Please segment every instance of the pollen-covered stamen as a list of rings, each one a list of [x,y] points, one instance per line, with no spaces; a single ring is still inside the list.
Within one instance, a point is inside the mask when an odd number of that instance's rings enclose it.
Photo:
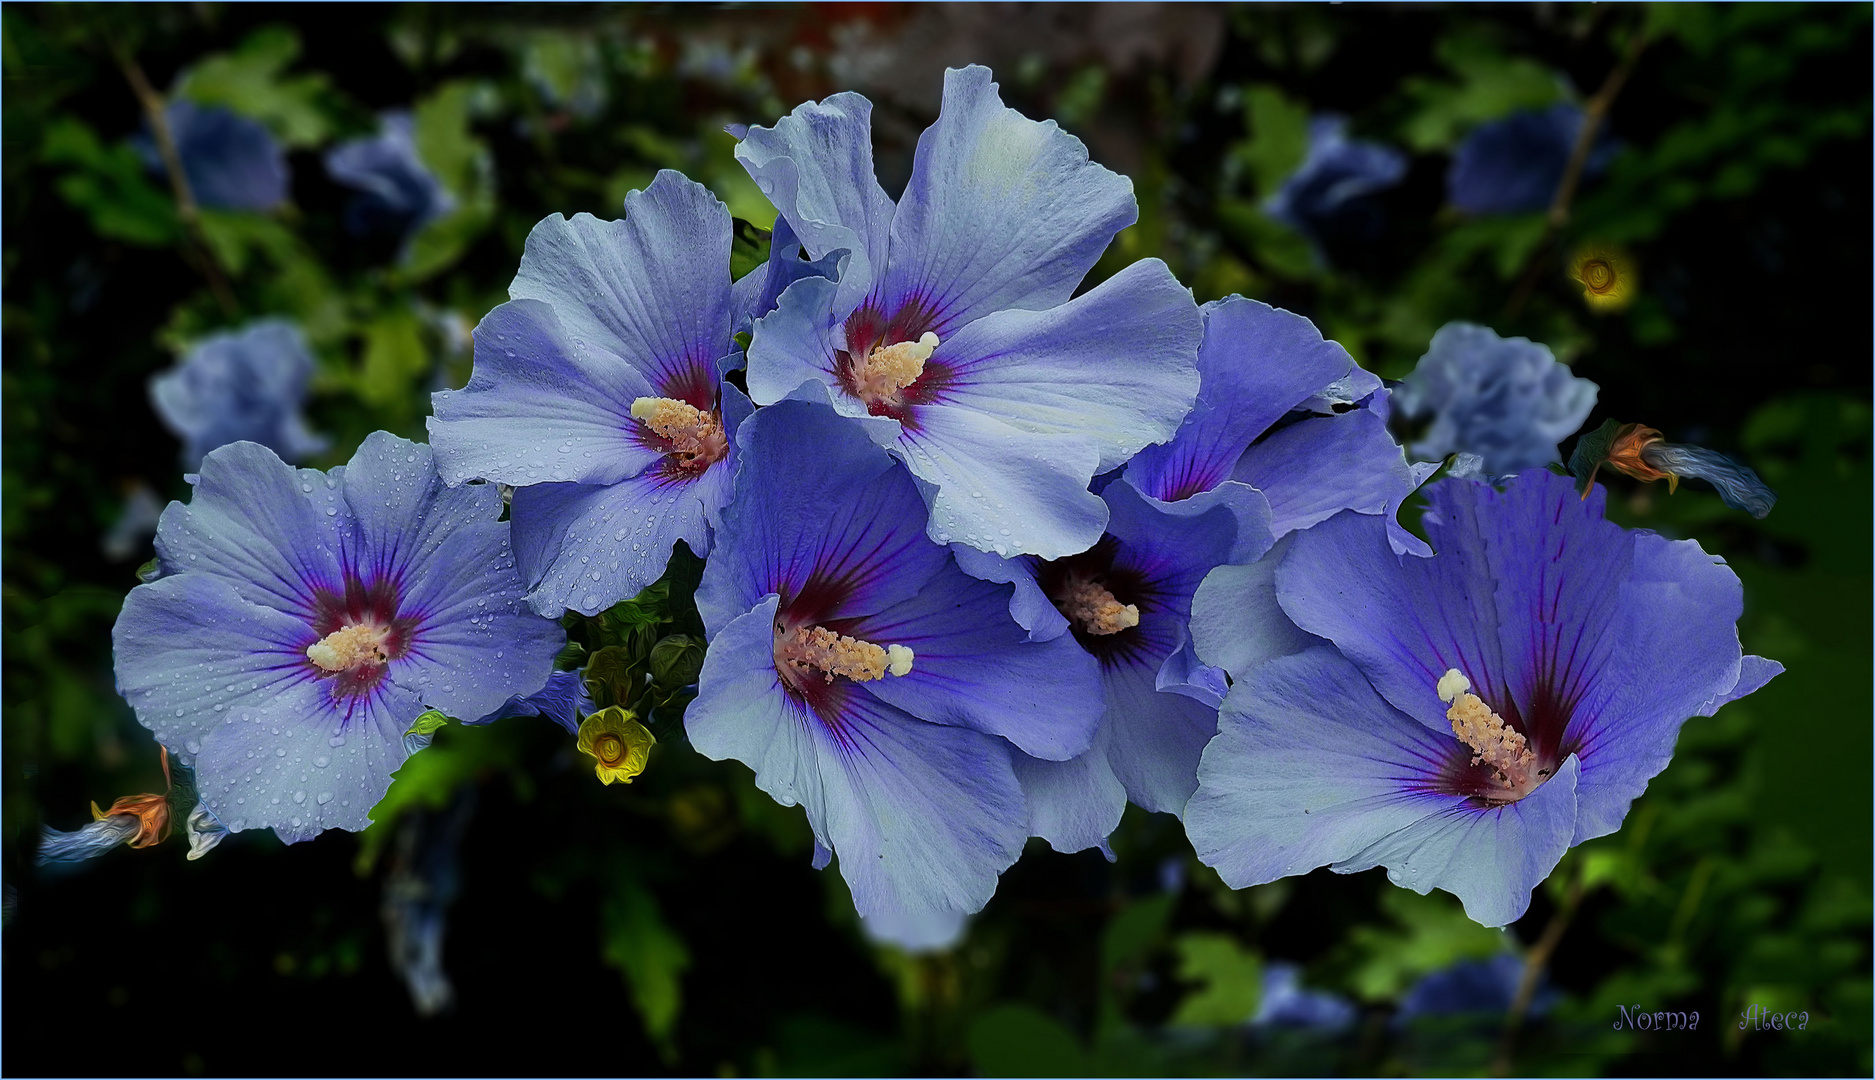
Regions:
[[[937,334],[927,331],[918,339],[875,348],[853,366],[851,382],[855,394],[870,404],[897,401],[901,392],[919,379],[924,372],[925,364],[940,343]]]
[[[1136,604],[1121,604],[1107,587],[1092,581],[1076,577],[1069,580],[1061,593],[1054,598],[1058,608],[1076,628],[1093,635],[1110,635],[1139,625],[1140,615]]]
[[[690,469],[704,469],[722,458],[727,450],[727,436],[716,412],[702,410],[686,402],[670,398],[642,397],[633,401],[631,416],[671,445],[670,453],[680,467]]]
[[[897,644],[886,646],[839,634],[820,626],[797,626],[790,628],[776,627],[775,654],[777,668],[796,682],[803,681],[817,673],[829,684],[837,674],[856,681],[873,681],[889,675],[902,676],[912,671],[914,653],[910,648]]]
[[[390,658],[385,644],[389,631],[368,622],[342,627],[306,649],[306,656],[324,672],[333,672],[369,666],[382,666]]]
[[[1446,715],[1452,726],[1455,736],[1475,751],[1471,765],[1485,764],[1491,767],[1508,800],[1521,799],[1543,778],[1525,736],[1512,728],[1472,692],[1470,680],[1456,669],[1450,669],[1438,680],[1437,691],[1440,700],[1450,705]]]

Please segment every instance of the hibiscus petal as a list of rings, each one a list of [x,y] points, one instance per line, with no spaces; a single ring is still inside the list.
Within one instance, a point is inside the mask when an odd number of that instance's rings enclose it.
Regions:
[[[1438,556],[1428,559],[1393,553],[1382,519],[1347,511],[1297,534],[1289,553],[1276,570],[1277,596],[1284,613],[1305,632],[1330,639],[1395,707],[1422,721],[1428,728],[1449,736],[1451,726],[1436,692],[1437,681],[1450,669],[1460,670],[1476,686],[1497,691],[1509,685],[1510,672],[1498,633],[1497,570],[1488,560],[1482,544],[1456,539],[1460,532],[1478,536],[1483,530],[1471,506],[1454,506],[1442,532]]]
[[[315,587],[343,588],[338,559],[337,529],[316,509],[304,488],[320,489],[325,485],[304,479],[269,450],[255,443],[239,442],[214,450],[206,458],[190,504],[171,503],[160,519],[154,546],[164,575],[194,572],[216,575],[249,602],[305,618],[310,615]]]
[[[874,643],[904,645],[916,656],[910,673],[868,683],[866,689],[875,697],[930,722],[960,726],[1006,738],[1028,756],[1060,761],[1086,751],[1100,717],[1098,664],[1069,635],[1036,643],[1006,615],[1010,602],[1008,588],[970,577],[953,565],[945,565],[916,596],[843,626],[841,631]]]
[[[1009,559],[961,544],[951,544],[950,550],[959,568],[971,576],[985,581],[1011,584],[1015,587],[1009,603],[1010,616],[1021,626],[1029,631],[1030,641],[1050,641],[1068,631],[1069,623],[1042,590],[1036,576],[1036,561],[1031,555]]]
[[[978,911],[993,892],[997,875],[1018,857],[1023,839],[1023,803],[1002,742],[967,729],[928,724],[882,702],[858,688],[844,684],[837,717],[838,731],[784,691],[774,668],[772,625],[779,599],[774,597],[730,621],[713,640],[700,679],[700,694],[686,712],[686,728],[696,749],[712,759],[737,758],[755,769],[757,785],[784,805],[803,804],[816,835],[836,852],[860,914],[869,917],[892,911]]]
[[[829,389],[829,398],[844,415],[867,415],[863,403],[845,393],[835,372],[835,347],[843,347],[843,332],[837,341],[833,307],[837,285],[825,278],[802,278],[782,293],[776,309],[755,322],[748,354],[747,382],[752,401],[767,406],[785,398],[806,384],[819,384]]]
[[[445,482],[454,485],[476,477],[520,486],[560,480],[606,485],[642,472],[663,456],[636,435],[641,426],[631,416],[631,404],[639,397],[660,396],[646,376],[630,365],[574,344],[550,304],[521,298],[495,307],[475,329],[476,365],[465,389],[435,393],[428,429]]]
[[[1011,755],[1015,774],[1021,785],[1028,813],[1028,832],[1044,839],[1056,852],[1071,853],[1100,846],[1119,824],[1128,798],[1108,759],[1108,736],[1104,723],[1097,731],[1089,750],[1066,761],[1045,761],[1018,753]]]
[[[1109,762],[1132,802],[1150,811],[1181,814],[1197,784],[1198,763],[1203,750],[1217,730],[1217,710],[1187,696],[1159,691],[1155,682],[1159,662],[1110,666],[1103,673],[1102,685],[1106,710],[1103,722],[1109,744]]]
[[[1225,565],[1210,571],[1193,596],[1189,631],[1198,660],[1223,669],[1239,680],[1246,677],[1264,663],[1281,656],[1293,655],[1323,642],[1296,626],[1277,603],[1276,570],[1292,543],[1287,536],[1260,560],[1246,565]]]
[[[1197,402],[1172,442],[1145,448],[1128,464],[1124,475],[1144,494],[1172,503],[1223,483],[1252,442],[1293,409],[1353,370],[1353,361],[1338,343],[1325,339],[1313,323],[1299,315],[1237,296],[1204,305],[1204,340],[1196,362],[1202,379]]]
[[[691,483],[651,471],[610,485],[540,484],[516,489],[510,511],[520,576],[530,589],[528,600],[541,615],[557,616],[567,608],[591,615],[631,597],[662,576],[678,539],[695,550],[709,551],[707,514]]]
[[[967,409],[937,406],[921,410],[918,429],[905,431],[895,447],[915,478],[929,508],[928,535],[939,544],[958,542],[1007,556],[1026,553],[1052,559],[1085,550],[1100,539],[1107,519],[1107,505],[1086,489],[1100,461],[1100,448],[1092,438],[1057,435],[1037,435]]]
[[[1532,890],[1552,872],[1570,846],[1576,818],[1578,762],[1572,755],[1547,782],[1518,802],[1482,809],[1472,805],[1456,806],[1428,815],[1332,867],[1339,873],[1354,873],[1384,864],[1392,883],[1424,894],[1436,887],[1455,894],[1463,903],[1467,916],[1485,926],[1503,926],[1520,918],[1527,910]]]
[[[1441,739],[1387,705],[1346,659],[1324,646],[1270,661],[1234,685],[1219,714],[1217,737],[1205,748],[1198,770],[1198,786],[1183,813],[1187,831],[1201,861],[1215,867],[1233,889],[1263,883],[1353,858],[1375,843],[1429,815],[1466,806],[1466,799],[1425,791],[1427,781],[1458,744],[1449,733]]]
[[[707,189],[672,170],[661,170],[647,189],[627,194],[624,220],[604,221],[587,214],[545,217],[529,235],[521,264],[509,291],[511,297],[549,302],[569,339],[584,357],[613,366],[631,366],[657,388],[653,396],[690,398],[679,388],[714,388],[714,361],[733,349],[729,267],[732,232],[729,211]],[[710,402],[691,400],[691,404],[706,408]]]
[[[1194,404],[1199,383],[1196,359],[1204,322],[1188,291],[1158,259],[1136,261],[1084,295],[1045,311],[1005,310],[984,315],[942,343],[934,357],[951,370],[934,405],[918,409],[918,420],[940,410],[969,410],[1027,432],[1086,438],[1100,449],[1097,473],[1115,469],[1147,445],[1171,439]]]
[[[894,205],[875,179],[870,132],[871,102],[858,94],[842,93],[801,105],[771,128],[751,127],[734,153],[790,226],[812,258],[818,260],[841,248],[852,252],[839,284],[838,311],[848,313],[862,302],[885,265]]]
[[[285,844],[309,840],[325,829],[363,830],[373,820],[369,814],[390,786],[392,775],[406,758],[401,735],[424,710],[417,699],[386,680],[368,694],[346,700],[347,719],[322,725],[288,710],[307,706],[312,696],[326,697],[321,687],[277,699],[272,724],[258,712],[252,725],[226,726],[205,736],[197,763],[201,800],[232,832],[271,827]]]
[[[347,543],[346,568],[369,582],[380,578],[426,580],[423,570],[433,563],[436,547],[459,530],[483,524],[495,526],[501,510],[501,495],[493,484],[475,484],[447,489],[436,471],[432,448],[380,431],[368,436],[345,469],[341,487],[354,526]]]
[[[1400,447],[1387,432],[1384,420],[1369,410],[1361,409],[1329,417],[1311,417],[1284,427],[1249,449],[1237,465],[1232,477],[1257,487],[1270,502],[1273,530],[1277,536],[1313,525],[1347,508],[1366,514],[1387,514],[1418,485],[1419,476],[1410,468]]]
[[[812,577],[826,593],[818,619],[844,618],[876,612],[916,594],[945,563],[945,551],[925,539],[923,503],[910,479],[875,443],[824,405],[789,400],[760,410],[742,428],[737,442],[744,457],[716,547],[696,596],[699,609],[711,633],[767,593],[782,593],[795,600]]]
[[[1011,308],[1041,310],[1066,302],[1116,234],[1138,218],[1130,180],[1089,161],[1085,145],[1052,122],[1031,121],[1003,104],[987,67],[947,69],[940,117],[920,138],[909,183],[891,224],[890,264],[882,291],[889,311],[917,301],[937,319],[931,327],[941,338],[984,315]]]

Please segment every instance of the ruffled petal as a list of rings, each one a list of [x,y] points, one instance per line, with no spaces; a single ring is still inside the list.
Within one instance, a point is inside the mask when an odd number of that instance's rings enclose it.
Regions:
[[[880,612],[843,624],[840,631],[880,645],[895,644],[911,648],[915,658],[910,673],[867,683],[866,690],[879,699],[929,722],[965,727],[1006,738],[1028,756],[1063,761],[1086,750],[1101,715],[1099,665],[1069,635],[1036,643],[1008,617],[1009,595],[1006,587],[974,579],[948,564],[917,595]]]
[[[1051,640],[1067,632],[1070,624],[1042,590],[1036,576],[1036,560],[1030,555],[1009,559],[962,544],[951,544],[950,550],[960,570],[983,581],[1011,584],[1015,587],[1009,603],[1010,616],[1029,633],[1031,641]]]
[[[1108,666],[1102,677],[1106,713],[1103,722],[1109,746],[1109,763],[1131,801],[1150,811],[1182,814],[1196,785],[1200,756],[1217,729],[1217,710],[1185,695],[1159,691],[1156,685],[1157,663]]]
[[[305,618],[311,615],[314,589],[337,587],[342,593],[336,507],[322,514],[308,495],[325,487],[324,480],[305,478],[260,445],[241,441],[208,453],[190,504],[173,503],[162,513],[154,543],[163,574],[194,572],[216,575],[246,601]]]
[[[732,350],[733,316],[730,307],[731,218],[725,206],[704,187],[671,170],[661,170],[647,189],[627,194],[624,220],[604,221],[585,214],[546,217],[530,232],[521,264],[509,291],[511,298],[543,300],[552,306],[569,341],[595,363],[632,367],[656,388],[653,396],[682,398],[704,409],[714,385],[715,360]]]
[[[1107,506],[1087,489],[1100,461],[1101,446],[1091,437],[1034,434],[968,409],[938,406],[922,410],[917,431],[905,430],[895,447],[915,478],[929,508],[929,536],[939,544],[961,543],[1007,556],[1026,553],[1053,559],[1084,550],[1099,540],[1107,519]]]
[[[712,642],[700,680],[700,694],[686,712],[686,728],[696,749],[712,759],[737,758],[755,769],[757,785],[784,805],[803,804],[817,837],[836,853],[860,914],[979,910],[992,894],[997,876],[1018,857],[1024,835],[1022,798],[1002,742],[967,729],[928,724],[874,698],[862,688],[842,684],[835,722],[824,721],[784,691],[774,667],[772,625],[780,598],[773,597],[729,622]]]
[[[1144,448],[1127,466],[1125,476],[1145,495],[1172,503],[1223,484],[1252,442],[1292,410],[1355,370],[1351,357],[1338,343],[1325,339],[1309,319],[1238,296],[1204,304],[1204,338],[1197,362],[1202,381],[1196,405],[1171,442]]]
[[[407,757],[401,735],[425,709],[414,696],[385,680],[367,695],[347,699],[348,714],[342,723],[317,724],[292,709],[308,705],[311,694],[280,696],[270,718],[256,711],[253,721],[226,726],[205,736],[196,763],[200,799],[232,832],[271,827],[284,843],[299,843],[333,827],[359,832],[372,822],[370,812],[389,788],[393,774]]]
[[[429,707],[469,721],[499,708],[511,697],[541,690],[567,637],[556,617],[543,617],[530,610],[509,544],[509,524],[488,520],[455,529],[438,544],[425,550],[426,558],[407,579],[400,612],[417,618],[407,653],[391,661],[386,671],[391,681],[417,695]]]
[[[945,550],[926,539],[924,506],[911,480],[864,432],[818,403],[787,401],[761,409],[741,429],[737,442],[744,457],[735,482],[735,493],[697,593],[698,608],[710,633],[770,592],[798,600],[811,580],[819,590],[817,619],[830,620],[874,613],[917,594],[945,563]]]
[[[1468,799],[1427,791],[1427,782],[1459,744],[1448,732],[1442,738],[1389,707],[1346,659],[1324,646],[1271,660],[1235,684],[1219,713],[1217,737],[1204,749],[1195,793],[1184,810],[1185,826],[1200,860],[1214,867],[1233,889],[1267,882],[1354,858],[1374,844],[1428,816],[1445,812],[1467,812]]]
[[[1002,103],[988,68],[973,66],[947,70],[940,118],[920,138],[909,183],[891,225],[890,265],[880,292],[889,311],[916,304],[933,314],[932,330],[942,337],[986,314],[1007,309],[1041,310],[1066,302],[1116,234],[1138,218],[1130,180],[1089,161],[1085,145],[1052,122],[1033,122]]]
[[[539,484],[515,490],[510,514],[520,575],[529,590],[528,601],[539,614],[556,616],[568,608],[590,616],[634,595],[663,575],[676,542],[681,539],[695,551],[709,551],[707,513],[691,482],[669,478],[653,471],[606,486],[579,484]]]
[[[638,368],[574,344],[552,306],[537,300],[519,299],[495,307],[475,329],[476,363],[469,383],[463,390],[438,392],[432,396],[434,415],[426,422],[443,479],[451,485],[478,478],[516,485],[571,481],[606,485],[642,473],[663,455],[636,435],[641,427],[631,416],[631,404],[639,397],[662,396]]]
[[[1549,780],[1518,802],[1481,809],[1468,804],[1427,815],[1332,868],[1346,874],[1386,865],[1392,883],[1424,894],[1436,887],[1458,896],[1468,917],[1485,926],[1502,926],[1521,918],[1528,907],[1532,890],[1552,872],[1570,845],[1576,819],[1578,762],[1572,755]]]
[[[1067,761],[1044,761],[1019,753],[1011,754],[1015,773],[1021,785],[1027,807],[1029,834],[1044,839],[1056,852],[1071,853],[1100,846],[1120,824],[1128,796],[1109,762],[1109,741],[1105,723],[1097,730],[1089,750]]]
[[[1278,657],[1297,654],[1323,641],[1298,628],[1277,603],[1276,572],[1292,541],[1285,536],[1264,558],[1246,565],[1225,565],[1212,570],[1194,593],[1189,628],[1197,660],[1222,669],[1241,681],[1263,664]]]
[[[1507,687],[1509,674],[1498,631],[1497,572],[1478,543],[1444,542],[1429,560],[1393,553],[1381,518],[1355,513],[1343,513],[1297,534],[1288,555],[1276,569],[1277,596],[1284,612],[1304,631],[1331,640],[1394,706],[1448,737],[1451,729],[1435,685],[1446,670],[1459,669],[1478,687]],[[1481,531],[1470,507],[1454,507],[1461,520],[1446,520],[1450,533]]]
[[[847,251],[837,251],[811,261],[785,218],[777,218],[771,237],[769,258],[762,265],[736,282],[732,291],[732,304],[738,332],[750,331],[754,322],[776,309],[781,296],[791,284],[804,278],[817,277],[838,281]]]
[[[1278,536],[1313,525],[1347,508],[1365,514],[1386,515],[1417,486],[1419,477],[1406,461],[1402,450],[1387,431],[1384,419],[1369,410],[1360,409],[1329,417],[1311,417],[1284,427],[1246,451],[1236,468],[1233,477],[1257,487],[1270,502],[1273,532]]]
[[[790,226],[811,258],[818,260],[841,248],[851,253],[839,283],[837,308],[842,315],[858,307],[885,266],[894,205],[875,179],[870,134],[871,102],[858,94],[842,93],[801,105],[771,128],[751,127],[736,148],[735,155]]]
[[[837,285],[828,279],[816,277],[798,280],[783,293],[776,308],[754,323],[748,355],[747,379],[751,400],[760,405],[770,405],[785,398],[804,385],[818,384],[827,388],[829,398],[844,415],[867,415],[863,404],[845,393],[836,374],[835,348],[843,347],[843,331],[837,331],[833,307]]]
[[[1045,311],[1005,310],[984,315],[942,343],[933,357],[951,372],[936,393],[941,406],[922,407],[914,415],[920,420],[941,408],[966,409],[1029,433],[1088,438],[1100,451],[1096,473],[1113,470],[1149,444],[1171,439],[1194,404],[1199,383],[1196,361],[1204,321],[1189,292],[1158,259],[1137,261],[1084,295]]]
[[[483,724],[519,716],[540,716],[561,725],[570,735],[577,736],[581,718],[597,710],[578,671],[555,671],[550,674],[544,687],[533,694],[512,696],[499,709],[481,718],[463,720],[469,724]]]

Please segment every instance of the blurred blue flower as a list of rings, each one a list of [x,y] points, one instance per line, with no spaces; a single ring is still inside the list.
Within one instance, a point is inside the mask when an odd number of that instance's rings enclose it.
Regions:
[[[475,786],[467,783],[456,790],[448,806],[438,811],[422,806],[411,809],[398,821],[390,869],[385,878],[381,912],[391,966],[404,980],[416,1013],[426,1017],[446,1011],[454,1001],[454,989],[442,964],[442,949],[449,911],[461,889],[460,848],[475,805]]]
[[[919,142],[905,196],[895,205],[873,175],[869,100],[849,92],[801,106],[771,128],[751,127],[735,152],[813,259],[848,253],[838,283],[816,278],[796,283],[755,327],[748,358],[750,395],[761,405],[804,394],[826,402],[908,466],[929,508],[929,535],[939,543],[962,542],[980,550],[1057,557],[1087,549],[1103,532],[1106,508],[1087,488],[1093,476],[1116,468],[1145,445],[1169,439],[1192,404],[1201,321],[1190,293],[1158,259],[1138,261],[1077,298],[1074,291],[1117,232],[1138,217],[1130,182],[1090,161],[1081,140],[1004,107],[987,68],[947,70],[941,115]]]
[[[264,447],[242,441],[207,455],[190,504],[170,504],[155,539],[161,577],[131,590],[113,630],[117,686],[158,741],[195,769],[199,799],[231,832],[270,826],[286,842],[305,840],[328,828],[363,829],[403,759],[403,733],[428,709],[477,718],[543,685],[566,638],[558,623],[527,611],[495,484],[445,488],[436,474],[429,448],[380,432],[369,436],[348,464],[329,473],[289,467]]]
[[[1264,203],[1265,212],[1311,239],[1319,253],[1330,239],[1372,240],[1382,226],[1381,210],[1367,197],[1398,185],[1407,173],[1407,155],[1390,146],[1346,137],[1347,119],[1325,114],[1310,121],[1308,149],[1304,161]]]
[[[1543,110],[1525,110],[1475,128],[1457,147],[1447,177],[1448,202],[1461,211],[1477,215],[1533,212],[1547,208],[1555,195],[1585,118],[1580,107],[1562,102]],[[1584,166],[1585,177],[1601,172],[1616,148],[1604,129]]]
[[[1512,1005],[1522,978],[1524,963],[1519,957],[1507,952],[1498,954],[1487,960],[1462,960],[1441,971],[1427,975],[1410,987],[1402,1000],[1394,1022],[1403,1024],[1427,1016],[1487,1015],[1497,1019],[1503,1017]],[[1560,994],[1552,988],[1541,982],[1530,1003],[1527,1016],[1540,1016],[1554,1005]]]
[[[1269,961],[1264,964],[1258,1008],[1250,1023],[1255,1028],[1305,1029],[1330,1035],[1351,1028],[1358,1015],[1358,1010],[1352,1002],[1336,994],[1303,988],[1300,980],[1301,970],[1298,965],[1283,961]]]
[[[479,478],[516,486],[512,503],[515,552],[535,610],[556,616],[567,607],[591,615],[636,594],[661,576],[677,541],[707,557],[737,462],[736,430],[754,406],[723,374],[741,361],[734,337],[738,312],[730,275],[731,222],[727,209],[705,188],[667,169],[645,190],[628,194],[624,220],[548,216],[532,230],[508,302],[493,309],[475,330],[475,367],[466,388],[436,393],[428,426],[443,478],[452,485]]]
[[[1435,484],[1425,521],[1436,555],[1402,559],[1374,518],[1345,513],[1294,536],[1273,575],[1273,599],[1306,637],[1273,652],[1290,652],[1240,670],[1220,713],[1219,735],[1205,749],[1185,823],[1196,850],[1234,888],[1328,867],[1346,874],[1385,865],[1393,883],[1425,894],[1436,886],[1458,895],[1471,919],[1496,927],[1523,916],[1532,890],[1574,844],[1618,830],[1631,802],[1670,760],[1680,726],[1760,687],[1783,667],[1741,652],[1736,628],[1743,596],[1736,574],[1694,544],[1607,523],[1599,489],[1581,499],[1569,479],[1538,470],[1515,477],[1504,490],[1457,480]],[[1242,614],[1235,620],[1194,620],[1199,657],[1242,648],[1236,638],[1261,636],[1269,615],[1271,578],[1225,574],[1207,604]]]
[[[335,147],[325,155],[325,168],[335,182],[358,191],[344,210],[345,227],[354,234],[391,233],[408,238],[426,223],[452,210],[455,200],[419,156],[413,135],[413,118],[408,111],[394,111],[383,114],[379,134],[350,140]]]
[[[267,211],[287,201],[290,176],[284,150],[263,124],[219,106],[198,106],[186,100],[174,100],[165,109],[165,119],[191,193],[199,206],[211,209]],[[161,175],[164,169],[161,153],[149,135],[140,135],[134,142],[151,172]]]
[[[691,743],[708,758],[741,760],[755,770],[755,784],[784,805],[801,804],[820,847],[817,866],[836,853],[861,917],[889,919],[912,938],[940,938],[955,916],[980,910],[1027,838],[1023,796],[1010,762],[1012,749],[1060,761],[1088,748],[1101,707],[1096,663],[1067,637],[1036,643],[1008,617],[1010,589],[967,577],[925,533],[925,508],[914,481],[888,454],[824,404],[789,400],[757,411],[739,436],[745,462],[695,599],[711,639],[695,699],[684,716]]]
[[[298,327],[282,320],[270,319],[206,337],[191,347],[174,368],[151,377],[148,385],[152,405],[165,426],[182,440],[183,470],[192,472],[210,450],[242,440],[260,443],[290,461],[301,461],[326,449],[329,440],[309,429],[301,410],[314,364]]]
[[[1466,461],[1464,470],[1475,478],[1498,477],[1544,466],[1559,459],[1559,442],[1577,431],[1597,402],[1598,385],[1573,375],[1568,367],[1556,361],[1548,347],[1524,338],[1502,338],[1485,326],[1454,321],[1440,328],[1414,370],[1394,389],[1393,400],[1401,415],[1410,418],[1432,416],[1431,426],[1409,449],[1422,460],[1439,460],[1453,453],[1476,455],[1476,461]]]

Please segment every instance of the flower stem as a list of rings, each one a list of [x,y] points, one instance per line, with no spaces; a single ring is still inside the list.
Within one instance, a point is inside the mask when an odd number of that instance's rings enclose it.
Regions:
[[[1648,43],[1644,29],[1635,29],[1627,48],[1598,91],[1584,106],[1583,118],[1564,171],[1546,215],[1543,233],[1526,261],[1525,268],[1505,308],[1505,320],[1514,319],[1520,314],[1533,292],[1546,261],[1545,257],[1558,231],[1567,223],[1571,206],[1596,138],[1608,113]]]
[[[1503,1032],[1492,1065],[1491,1075],[1497,1078],[1510,1075],[1517,1036],[1530,1007],[1536,990],[1550,958],[1580,906],[1585,892],[1580,859],[1572,866],[1564,900],[1555,912],[1539,938],[1526,952],[1523,969],[1515,995],[1508,1010]]]
[[[213,256],[202,229],[198,208],[188,182],[168,120],[164,97],[156,92],[132,54],[118,42],[112,41],[111,51],[144,112],[169,180],[179,217],[185,228],[184,257],[204,278],[225,315],[232,317],[238,313],[238,305],[230,288]]]

